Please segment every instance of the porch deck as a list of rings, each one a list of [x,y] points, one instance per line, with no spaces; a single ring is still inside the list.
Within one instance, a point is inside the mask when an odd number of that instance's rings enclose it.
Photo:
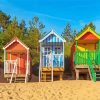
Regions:
[[[64,70],[64,68],[62,67],[57,67],[53,68],[53,71],[56,72],[63,72]],[[50,72],[52,71],[52,67],[42,67],[42,71],[47,72],[51,71]]]
[[[41,74],[42,76],[41,81],[51,81],[52,73],[52,67],[42,67],[41,69],[42,73]],[[59,77],[59,80],[62,80],[64,69],[63,67],[56,67],[54,68],[53,69],[53,78],[55,76]],[[49,79],[48,80],[48,78],[49,78]]]
[[[4,76],[6,78],[11,78],[12,73],[5,73]],[[25,77],[25,74],[17,74],[19,75],[14,74],[13,77]]]

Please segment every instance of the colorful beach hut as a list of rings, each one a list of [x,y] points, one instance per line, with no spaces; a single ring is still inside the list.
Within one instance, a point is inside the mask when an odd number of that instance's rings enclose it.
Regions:
[[[88,27],[83,30],[78,36],[76,36],[75,40],[71,47],[71,67],[73,74],[75,71],[76,79],[79,79],[79,75],[82,73],[87,75],[88,76],[86,77],[91,76],[89,77],[95,81],[99,79],[100,79],[100,75],[97,74],[100,74],[99,69],[100,69],[99,64],[100,66],[100,35],[95,32],[92,28],[88,26]]]
[[[4,51],[4,77],[10,80],[10,84],[13,80],[16,82],[24,81],[27,82],[29,78],[30,74],[30,57],[29,48],[22,42],[16,37],[17,38],[12,39],[8,44],[3,47]]]
[[[40,40],[39,39],[40,45],[40,59],[39,74],[39,81],[53,81],[53,77],[55,76],[59,76],[61,81],[64,70],[64,42],[66,42],[64,38],[63,38],[52,30],[50,33],[45,36]]]

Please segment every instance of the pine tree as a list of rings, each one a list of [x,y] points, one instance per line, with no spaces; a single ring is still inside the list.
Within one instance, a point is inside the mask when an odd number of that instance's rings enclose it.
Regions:
[[[1,25],[4,30],[5,30],[9,24],[10,22],[10,16],[9,16],[5,13],[1,11],[0,12],[0,27]]]
[[[67,41],[69,42],[72,41],[73,38],[71,34],[72,34],[71,25],[68,23],[64,29],[64,33],[63,31],[62,35],[66,40]]]

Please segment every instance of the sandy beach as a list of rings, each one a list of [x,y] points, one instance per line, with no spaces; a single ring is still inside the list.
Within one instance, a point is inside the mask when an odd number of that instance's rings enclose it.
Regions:
[[[0,100],[100,100],[100,82],[96,82],[96,83],[91,81],[83,80],[77,80],[79,81],[73,80],[67,80],[65,81],[61,81],[49,82],[45,82],[25,83],[27,84],[23,83],[11,83],[13,84],[5,83],[1,83],[0,86]]]

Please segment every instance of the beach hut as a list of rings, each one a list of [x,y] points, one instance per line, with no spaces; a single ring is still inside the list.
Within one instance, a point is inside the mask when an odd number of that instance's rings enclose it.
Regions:
[[[23,81],[27,82],[29,78],[30,74],[30,57],[29,48],[22,42],[16,37],[13,39],[3,47],[4,51],[4,77],[10,80],[10,84],[12,81],[17,82]]]
[[[95,81],[99,79],[100,79],[100,75],[96,75],[99,74],[100,74],[99,70],[100,66],[99,68],[100,62],[100,35],[95,32],[92,28],[88,26],[89,27],[85,28],[82,32],[77,35],[74,42],[71,47],[71,69],[73,73],[73,75],[77,76],[76,77],[76,79],[79,79],[79,75],[82,73],[87,75],[87,78],[89,78],[89,77]],[[74,75],[74,71],[75,73]]]
[[[59,76],[61,81],[64,69],[64,42],[66,42],[64,38],[63,38],[52,30],[49,34],[45,35],[40,41],[39,39],[40,45],[40,59],[39,74],[39,81],[53,81],[53,77],[55,76]]]

